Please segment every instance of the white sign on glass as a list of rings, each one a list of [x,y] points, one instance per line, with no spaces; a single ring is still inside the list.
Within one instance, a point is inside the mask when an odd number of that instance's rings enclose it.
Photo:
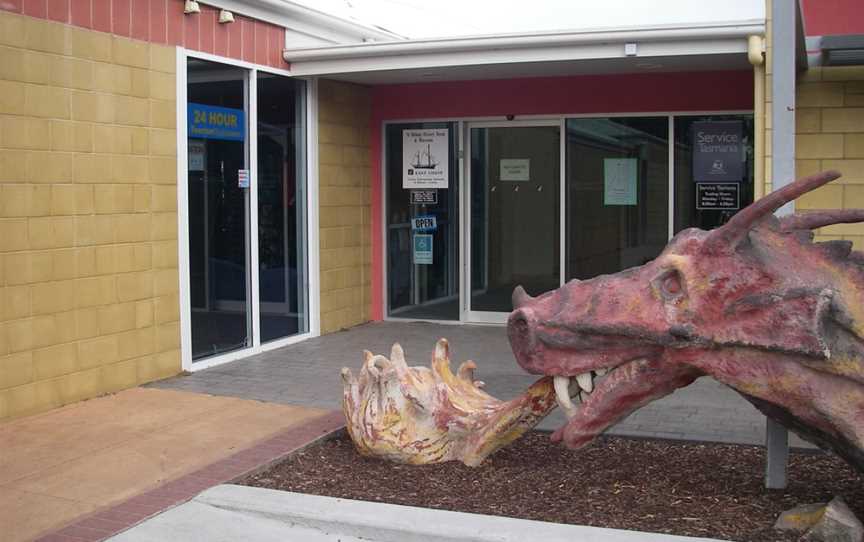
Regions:
[[[530,159],[501,159],[499,165],[499,179],[502,181],[530,181]]]
[[[637,173],[638,159],[634,158],[615,159],[607,158],[604,162],[604,205],[637,205]]]
[[[403,189],[420,189],[424,188],[447,189],[449,172],[449,129],[404,129],[403,134]]]
[[[204,171],[205,167],[205,162],[206,146],[203,140],[190,139],[187,144],[188,150],[188,171]]]

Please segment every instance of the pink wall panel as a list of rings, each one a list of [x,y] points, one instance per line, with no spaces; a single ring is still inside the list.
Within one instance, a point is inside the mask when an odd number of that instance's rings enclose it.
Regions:
[[[803,8],[806,34],[814,36],[823,35],[848,34],[864,34],[864,3],[860,0],[803,0]]]
[[[131,37],[139,40],[150,41],[150,0],[132,0],[131,7]]]
[[[220,25],[216,23],[216,15],[214,11],[213,25],[214,27],[214,53],[221,56],[229,56],[229,46],[231,38],[230,33],[231,29],[236,26],[236,24],[224,25]]]
[[[131,35],[131,0],[112,0],[112,32],[117,35],[127,37]]]
[[[112,10],[112,4],[111,0],[92,0],[92,28],[99,31],[106,32],[111,32]]]
[[[183,2],[172,0],[167,0],[167,8],[166,43],[173,45],[183,45],[183,40],[184,19],[186,16],[183,12]]]
[[[200,45],[199,40],[200,33],[199,28],[202,17],[200,15],[184,16],[183,20],[184,32],[183,45],[187,48],[195,50],[199,50]]]
[[[86,28],[92,28],[92,21],[91,0],[81,0],[79,1],[72,1],[71,6],[70,21],[73,25]]]
[[[284,28],[236,14],[234,23],[222,24],[217,23],[219,9],[200,2],[201,14],[184,15],[184,0],[0,0],[0,10],[13,12],[44,19],[54,20],[72,25],[155,43],[184,46],[189,49],[285,69],[289,66],[281,57],[284,44]]]
[[[254,21],[255,31],[255,47],[254,62],[267,65],[267,39],[269,31],[269,25],[266,24],[259,21]]]
[[[149,9],[149,41],[156,43],[165,43],[167,38],[167,13],[166,0],[150,0]]]
[[[47,18],[56,21],[66,23],[70,22],[70,0],[47,0]]]
[[[242,33],[242,48],[241,59],[250,62],[254,62],[255,30],[255,25],[253,21],[245,18],[241,18],[234,23],[240,26]]]
[[[199,46],[201,51],[214,54],[215,50],[214,38],[216,27],[219,26],[217,22],[217,11],[209,7],[205,9],[202,5],[202,11],[200,15],[200,25],[199,30],[200,34],[199,41]]]
[[[47,18],[47,0],[23,0],[23,14],[40,18]]]
[[[372,89],[372,116],[370,130],[370,158],[372,166],[371,198],[372,202],[372,320],[380,320],[383,316],[383,247],[381,215],[382,210],[381,175],[381,130],[383,121],[404,119],[449,118],[515,115],[601,114],[605,113],[745,110],[752,110],[753,98],[752,73],[748,71],[735,72],[714,72],[635,74],[449,82],[379,86]]]
[[[23,0],[0,0],[0,10],[10,11],[17,13],[21,13],[23,9]]]
[[[238,22],[237,22],[227,25],[228,37],[228,52],[227,56],[238,59],[242,57],[242,51],[243,47],[242,38],[242,25]]]

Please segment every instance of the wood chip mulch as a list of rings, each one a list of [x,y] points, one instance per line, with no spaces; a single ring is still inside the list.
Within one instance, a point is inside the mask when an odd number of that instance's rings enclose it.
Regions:
[[[324,442],[296,454],[271,469],[238,482],[245,485],[337,497],[554,522],[752,542],[797,540],[798,536],[774,531],[772,525],[781,512],[803,503],[825,502],[841,494],[859,518],[864,518],[864,485],[862,477],[836,456],[819,452],[792,452],[789,465],[789,487],[785,490],[766,490],[763,486],[765,454],[763,447],[604,437],[576,452],[550,442],[547,433],[534,432],[489,458],[480,468],[470,468],[454,462],[428,466],[405,466],[359,456],[346,435]]]

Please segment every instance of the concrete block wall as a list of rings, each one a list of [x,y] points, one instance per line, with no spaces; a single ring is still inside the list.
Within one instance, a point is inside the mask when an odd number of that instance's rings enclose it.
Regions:
[[[796,203],[796,210],[805,211],[844,208],[864,208],[864,66],[812,68],[800,76],[796,93],[796,178],[829,169],[836,169],[844,175],[841,179],[801,197]],[[844,224],[821,228],[817,233],[817,240],[844,239],[852,241],[856,250],[864,250],[864,224]]]
[[[177,243],[175,49],[36,18],[0,11],[0,419],[22,416],[176,374],[180,371]]]
[[[371,214],[370,190],[371,168],[369,158],[369,128],[371,109],[371,96],[368,88],[358,85],[322,79],[319,83],[319,201],[320,225],[321,333],[327,333],[362,323],[370,320],[371,288]]]

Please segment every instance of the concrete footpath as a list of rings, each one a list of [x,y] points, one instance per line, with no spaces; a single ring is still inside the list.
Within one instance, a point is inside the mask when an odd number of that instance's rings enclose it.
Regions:
[[[213,470],[213,466],[300,426],[326,418],[328,413],[318,409],[175,391],[138,388],[0,424],[0,542],[12,542],[32,539],[95,513],[102,516],[68,529],[64,537],[52,536],[58,540],[97,540],[186,499],[211,486],[233,478],[231,469]],[[276,446],[253,455],[255,460],[244,463],[256,466],[280,452]],[[314,435],[306,435],[299,440],[312,440]],[[109,508],[125,502],[123,508]],[[150,498],[139,499],[151,491]]]
[[[340,369],[346,365],[356,371],[362,365],[362,350],[388,354],[393,342],[399,342],[405,350],[409,365],[428,365],[436,340],[440,337],[448,338],[451,348],[451,363],[454,369],[464,360],[473,359],[478,365],[477,378],[485,382],[487,391],[500,399],[509,399],[522,393],[538,377],[525,373],[516,363],[506,337],[506,329],[502,326],[448,325],[425,323],[380,322],[359,326],[346,331],[330,334],[232,363],[153,384],[157,388],[198,392],[327,409],[339,409],[342,392]],[[763,444],[765,437],[765,419],[754,407],[734,391],[709,378],[702,378],[693,384],[644,407],[613,428],[609,433],[638,437],[757,444]],[[556,429],[565,423],[565,417],[556,410],[540,424],[540,429]],[[792,446],[812,447],[794,435],[789,435]]]
[[[533,541],[554,542],[707,542],[712,539],[675,536],[662,534],[553,523],[351,500],[232,485],[221,485],[206,491],[189,501],[110,539],[114,542],[148,542],[205,540],[211,542],[230,542],[238,540],[254,540],[260,542],[302,541],[309,542],[517,542]]]

